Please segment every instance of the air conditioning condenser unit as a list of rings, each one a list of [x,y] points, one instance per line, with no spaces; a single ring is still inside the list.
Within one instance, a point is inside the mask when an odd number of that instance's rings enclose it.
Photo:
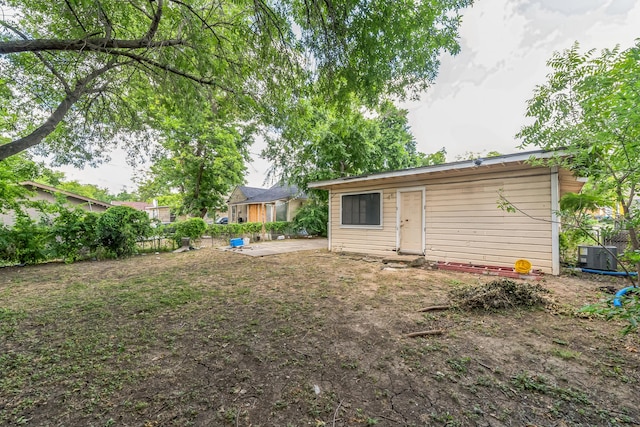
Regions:
[[[613,246],[608,246],[604,247],[600,246],[578,246],[578,263],[579,267],[589,269],[609,271],[617,271],[617,263],[616,259],[617,253],[617,247]]]

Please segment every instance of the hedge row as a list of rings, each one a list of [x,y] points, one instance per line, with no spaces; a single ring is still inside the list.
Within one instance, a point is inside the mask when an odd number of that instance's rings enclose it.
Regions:
[[[232,223],[226,225],[212,224],[207,229],[207,234],[215,238],[228,238],[248,236],[256,236],[262,233],[263,229],[263,223]],[[298,230],[294,227],[292,223],[283,221],[264,223],[265,232],[272,234],[290,235],[297,234]]]
[[[187,237],[194,240],[206,235],[216,238],[228,239],[236,237],[252,237],[254,241],[263,231],[263,223],[248,223],[221,225],[208,225],[200,218],[193,218],[162,226],[153,226],[146,213],[124,206],[115,206],[100,214],[88,212],[80,208],[69,209],[59,203],[47,207],[41,211],[42,218],[37,221],[18,211],[15,225],[11,227],[0,225],[0,264],[32,264],[44,261],[60,259],[69,262],[91,258],[115,258],[127,256],[137,253],[140,249],[138,243],[147,241],[151,238],[170,239],[179,245],[182,238]],[[273,222],[264,225],[265,231],[271,234],[292,234],[297,233],[291,222]]]

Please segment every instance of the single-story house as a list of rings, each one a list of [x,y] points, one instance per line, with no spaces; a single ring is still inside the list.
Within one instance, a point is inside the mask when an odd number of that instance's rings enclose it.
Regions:
[[[50,203],[55,203],[57,196],[61,195],[65,197],[66,203],[69,207],[79,206],[87,211],[101,213],[106,211],[111,205],[107,203],[66,191],[47,185],[31,181],[26,181],[19,183],[33,193],[27,198],[32,201],[44,201]],[[9,226],[15,224],[15,213],[10,211],[5,213],[0,213],[0,223]],[[41,214],[36,208],[29,208],[25,210],[31,218],[36,219],[41,218]]]
[[[268,189],[243,186],[237,186],[230,195],[228,202],[230,215],[229,220],[230,223],[246,222],[259,222],[264,223],[278,221],[291,221],[294,217],[296,212],[308,197],[295,186],[274,186]]]
[[[176,219],[171,215],[171,210],[169,206],[159,206],[155,200],[152,204],[144,202],[132,201],[112,201],[112,205],[119,206],[127,206],[137,210],[146,212],[150,220],[158,220],[160,223],[165,224],[173,222]]]
[[[528,259],[534,267],[546,273],[559,274],[559,220],[556,213],[559,209],[559,199],[567,192],[580,192],[583,182],[567,170],[552,166],[533,166],[526,161],[531,158],[542,159],[553,157],[553,152],[535,151],[495,157],[322,181],[309,184],[309,188],[329,190],[329,210],[328,247],[330,251],[360,252],[379,255],[408,254],[423,255],[429,261],[491,266],[513,266],[517,259]],[[515,213],[497,207],[501,193],[516,209]]]

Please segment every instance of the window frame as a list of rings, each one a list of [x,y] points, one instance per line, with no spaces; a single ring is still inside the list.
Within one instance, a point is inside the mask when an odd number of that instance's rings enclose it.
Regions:
[[[383,216],[384,206],[384,194],[382,190],[374,190],[370,191],[366,191],[343,193],[340,194],[340,228],[370,229],[383,229],[384,220]],[[378,194],[380,199],[379,208],[379,225],[371,224],[343,224],[343,214],[344,196],[352,196],[367,195],[370,194]]]

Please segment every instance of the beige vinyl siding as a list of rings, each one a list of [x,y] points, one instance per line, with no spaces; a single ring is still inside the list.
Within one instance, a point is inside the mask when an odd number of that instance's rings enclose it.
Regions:
[[[427,243],[426,258],[430,260],[478,264],[511,266],[518,258],[527,258],[534,267],[550,273],[552,268],[551,198],[551,181],[549,169],[535,168],[508,174],[501,173],[453,184],[442,182],[428,185],[426,195],[426,239]],[[506,199],[522,212],[508,212],[497,207],[500,189]]]
[[[424,187],[426,191],[426,258],[430,260],[492,265],[510,266],[519,258],[529,259],[535,267],[551,274],[552,270],[551,183],[551,171],[547,168],[519,165],[494,167],[487,170],[435,173],[408,179],[404,177],[336,185],[332,187],[331,216],[332,250],[381,254],[392,254],[396,247],[396,190],[409,187]],[[350,194],[371,191],[383,191],[383,229],[350,228],[340,227],[340,198],[342,194]],[[582,186],[569,171],[559,170],[560,195],[570,191],[579,192]],[[527,215],[519,212],[513,213],[500,210],[497,205],[499,189],[511,203]]]
[[[165,207],[164,206],[156,208],[158,217],[157,218],[163,223],[167,223],[171,222],[171,211],[169,207]]]
[[[552,273],[551,178],[549,169],[542,167],[534,168],[520,165],[516,167],[500,167],[469,173],[450,172],[426,175],[409,180],[405,178],[344,184],[333,186],[331,194],[331,250],[338,251],[392,254],[396,247],[396,190],[409,187],[424,187],[426,199],[426,259],[434,261],[446,261],[488,265],[511,266],[518,258],[525,258],[531,261],[534,267]],[[383,229],[349,228],[340,227],[340,205],[342,195],[371,191],[383,191]],[[525,213],[504,211],[498,208],[499,189],[510,202]],[[571,188],[579,190],[581,185],[569,174],[561,176],[561,191]]]
[[[240,189],[239,187],[236,187],[233,191],[229,197],[228,202],[230,204],[232,204],[240,202],[246,200],[247,198],[244,194]]]
[[[61,194],[64,200],[64,204],[69,207],[74,207],[78,206],[87,211],[101,213],[106,211],[108,207],[89,202],[87,201],[63,194]],[[57,197],[48,191],[44,191],[40,189],[34,189],[35,195],[27,197],[33,201],[44,201],[53,204],[57,202]],[[30,213],[35,212],[39,214],[39,211],[33,210],[29,210]]]
[[[170,207],[166,206],[159,206],[157,207],[145,207],[145,211],[151,220],[157,220],[163,223],[171,223],[171,214]]]
[[[287,221],[293,221],[297,212],[303,204],[306,201],[302,199],[292,199],[288,201]]]
[[[229,196],[227,208],[228,208],[228,223],[236,223],[239,217],[242,217],[244,221],[247,221],[248,214],[246,205],[241,205],[231,206],[237,203],[241,202],[247,199],[243,192],[241,191],[239,187],[236,187]]]
[[[396,247],[396,194],[395,189],[382,190],[381,202],[383,206],[382,217],[382,228],[352,227],[345,227],[341,226],[341,196],[346,193],[332,193],[331,208],[331,237],[332,250],[336,251],[357,252],[362,252],[367,253],[393,251]],[[356,194],[360,191],[365,191],[369,192],[376,189],[369,188],[366,190],[349,191],[350,194]]]
[[[80,207],[85,210],[90,212],[101,213],[105,212],[109,208],[101,204],[96,204],[70,196],[64,195],[63,193],[64,203],[68,208]],[[29,196],[28,199],[32,201],[43,201],[52,204],[57,203],[57,198],[51,192],[40,189],[33,189],[34,194]],[[0,214],[0,225],[14,226],[16,220],[14,211],[8,211]],[[43,215],[41,211],[35,208],[28,208],[24,210],[28,216],[35,221],[39,221]]]
[[[328,183],[324,188],[330,190],[331,199],[330,228],[330,250],[392,255],[397,243],[396,192],[401,189],[425,188],[425,226],[426,258],[433,261],[447,261],[487,265],[510,266],[521,257],[531,261],[534,267],[553,274],[554,244],[558,237],[551,222],[552,212],[556,207],[552,206],[552,168],[540,166],[534,167],[520,161],[511,163],[498,163],[469,168],[418,171],[414,174],[401,173],[397,175],[373,176],[357,180]],[[341,195],[363,193],[382,190],[383,215],[381,228],[355,228],[341,227]],[[583,185],[568,170],[560,169],[558,173],[558,197],[570,192],[579,192]],[[511,213],[498,209],[499,189],[520,212]]]

